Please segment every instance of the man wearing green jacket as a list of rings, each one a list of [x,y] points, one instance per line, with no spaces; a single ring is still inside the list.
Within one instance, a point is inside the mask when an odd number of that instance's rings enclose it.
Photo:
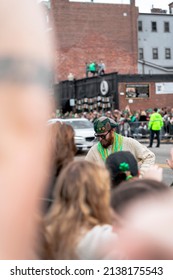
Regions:
[[[163,125],[163,121],[162,116],[158,113],[158,109],[156,108],[154,108],[154,112],[155,113],[151,114],[149,122],[148,127],[150,130],[150,145],[147,147],[152,147],[153,142],[154,138],[155,134],[157,139],[157,143],[156,147],[159,147],[160,145],[160,131]]]

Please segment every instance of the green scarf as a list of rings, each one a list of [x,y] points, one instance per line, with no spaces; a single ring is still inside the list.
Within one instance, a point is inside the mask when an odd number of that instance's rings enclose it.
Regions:
[[[116,133],[114,133],[114,141],[113,141],[111,153],[119,151],[122,151],[123,141],[123,136]],[[100,154],[100,155],[104,162],[105,162],[108,156],[109,156],[109,152],[108,149],[104,148],[103,147],[100,142],[99,142],[97,146],[98,151]]]

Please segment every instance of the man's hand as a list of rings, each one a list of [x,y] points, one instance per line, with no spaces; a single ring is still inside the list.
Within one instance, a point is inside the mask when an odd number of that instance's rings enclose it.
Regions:
[[[163,178],[163,169],[160,167],[156,165],[154,165],[150,167],[143,175],[143,179],[151,179],[161,182]]]

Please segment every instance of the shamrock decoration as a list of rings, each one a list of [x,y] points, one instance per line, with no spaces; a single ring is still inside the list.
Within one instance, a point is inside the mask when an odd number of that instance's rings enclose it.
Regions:
[[[125,162],[122,162],[119,166],[119,170],[124,171],[122,172],[129,171],[130,167],[129,169],[129,164]]]

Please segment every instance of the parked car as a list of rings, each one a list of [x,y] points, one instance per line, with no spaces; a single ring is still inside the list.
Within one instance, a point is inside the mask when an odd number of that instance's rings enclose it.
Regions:
[[[48,124],[58,122],[56,121],[64,122],[67,124],[72,126],[75,132],[75,143],[78,151],[82,151],[90,149],[96,140],[95,140],[93,124],[88,120],[84,118],[76,118],[64,119],[60,119],[54,118],[56,119],[51,119],[47,122],[50,123]]]

